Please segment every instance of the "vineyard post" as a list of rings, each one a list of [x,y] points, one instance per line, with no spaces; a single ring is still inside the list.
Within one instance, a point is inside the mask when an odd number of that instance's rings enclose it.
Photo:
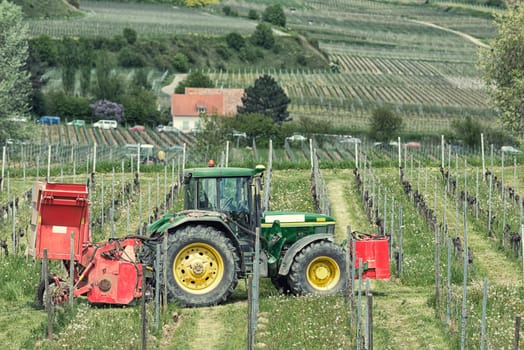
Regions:
[[[365,307],[364,328],[363,332],[364,334],[364,349],[369,350],[370,332],[369,324],[370,316],[370,312],[369,303],[366,302]],[[366,282],[365,291],[366,299],[369,294],[370,286],[370,282],[369,278],[366,278]]]
[[[417,192],[421,193],[420,192],[420,178],[421,164],[419,159],[418,161],[418,165],[417,182]]]
[[[403,247],[402,248],[403,242],[403,234],[402,229],[403,225],[402,221],[402,206],[399,206],[399,247],[398,266],[398,272],[399,276],[402,273]]]
[[[49,143],[48,148],[48,155],[47,172],[47,176],[46,181],[50,181],[50,171],[51,155],[51,147],[52,147]]]
[[[172,206],[174,202],[175,177],[175,164],[174,159],[172,159],[171,176],[171,200]],[[178,182],[177,185],[178,187]]]
[[[182,164],[181,171],[182,177],[183,175],[185,170],[186,160],[186,149],[187,147],[185,142],[183,145],[182,160]]]
[[[70,231],[70,255],[69,276],[70,280],[69,291],[69,305],[72,309],[73,306],[74,292],[74,283],[75,285],[74,278],[74,231]]]
[[[225,160],[225,165],[226,169],[228,167],[229,159],[229,153],[230,141],[228,141],[230,140],[226,141],[226,145]],[[237,143],[237,147],[238,149],[238,145]],[[238,137],[237,140],[239,139]]]
[[[444,136],[445,135],[441,134],[441,166],[443,170],[444,168],[445,164],[445,143]]]
[[[164,209],[166,210],[168,209],[168,205],[167,201],[168,201],[167,195],[169,192],[168,193],[167,180],[167,165],[164,165],[164,202]]]
[[[523,210],[524,200],[522,199],[520,199],[520,206],[519,221],[519,225],[522,225],[523,221]]]
[[[96,141],[93,145],[93,163],[92,170],[93,168],[92,172],[95,173],[96,173],[96,159],[97,161],[96,157],[97,147]]]
[[[112,175],[111,192],[111,208],[114,209],[115,203],[115,169],[113,166],[112,171]]]
[[[355,143],[355,168],[358,168],[359,166],[359,156],[358,151],[359,153],[358,147],[358,143]]]
[[[73,165],[73,182],[77,183],[76,182],[76,157],[73,157],[72,163]]]
[[[163,296],[162,301],[163,299],[163,311],[167,311],[167,295],[168,297],[167,288],[167,273],[168,259],[167,255],[168,247],[168,232],[164,231],[164,238],[162,242],[163,262],[163,266],[162,270],[163,276],[162,282],[163,280],[163,286],[162,290]]]
[[[47,312],[47,327],[48,339],[51,339],[53,335],[52,324],[52,313],[51,294],[49,289],[48,266],[48,253],[47,249],[43,249],[43,257],[42,266],[43,272],[44,290],[45,296],[44,305]]]
[[[394,228],[395,208],[395,199],[393,194],[392,193],[391,216],[391,221],[390,228],[391,226],[390,233],[390,261],[393,261],[394,253],[393,255],[394,231],[395,233]]]
[[[159,196],[160,194],[160,180],[159,175],[157,172],[156,181],[156,189],[155,194],[156,204],[156,208],[159,208],[160,206]]]
[[[144,275],[142,273],[142,283],[141,288],[142,292],[141,301],[141,350],[146,350],[147,348],[147,328],[148,320],[147,322],[146,303],[146,279]]]
[[[435,301],[436,309],[438,310],[440,303],[440,249],[440,245],[439,228],[437,227],[435,231],[435,242],[436,246],[435,253]]]
[[[493,181],[492,180],[492,174],[490,174],[489,177],[489,197],[488,202],[489,200],[488,207],[488,233],[490,237],[492,233],[492,188]]]
[[[484,350],[485,348],[485,344],[486,322],[487,300],[488,285],[488,281],[487,277],[484,278],[483,289],[483,297],[482,308],[481,329],[481,337],[480,350]]]
[[[426,165],[425,169],[424,186],[424,188],[423,197],[427,198],[427,194],[428,194],[427,190],[428,184],[428,169]]]
[[[127,232],[126,230],[128,236],[130,233],[131,228],[130,227],[130,208],[131,210],[130,204],[130,200],[129,198],[126,202],[127,209],[126,212]]]
[[[141,160],[140,162],[141,152],[141,145],[142,144],[138,143],[137,152],[137,157],[136,161],[137,165],[136,164],[137,169],[136,171],[138,175],[139,173],[140,175],[140,166]],[[131,167],[131,175],[133,172],[133,167]]]
[[[398,162],[399,174],[399,178],[401,178],[402,165],[401,152],[401,147],[400,142],[401,140],[399,135],[398,140]]]
[[[442,236],[443,240],[447,234],[447,219],[448,201],[448,190],[447,185],[445,185],[443,191],[444,189],[444,203],[443,222],[443,227],[445,228],[445,232],[443,232]]]
[[[310,164],[312,170],[314,167],[314,163],[313,146],[312,140],[310,137],[309,141],[310,157]],[[272,140],[270,140],[270,152],[272,149]]]
[[[475,216],[478,221],[479,209],[479,170],[477,166],[476,171],[476,184],[475,203]]]
[[[387,192],[388,191],[384,190],[384,197],[383,214],[383,226],[384,230],[383,234],[386,235],[387,227]]]
[[[451,237],[448,236],[447,241],[446,239],[447,245],[447,287],[446,308],[446,323],[449,328],[451,321],[451,305],[450,307],[451,301],[451,247],[452,243],[451,241]]]
[[[463,282],[462,301],[461,324],[461,350],[465,350],[465,337],[467,333],[467,290],[468,268],[468,254],[469,256],[468,249],[467,222],[467,211],[465,206],[463,212],[463,227],[464,231],[463,236],[464,243],[463,256]]]
[[[151,180],[149,180],[148,183],[148,197],[147,208],[151,208]],[[148,215],[148,223],[151,224],[151,219],[150,221],[151,215]]]
[[[505,167],[504,163],[505,157],[504,152],[502,152],[501,157],[501,179],[502,187],[501,185],[502,195],[505,191],[504,178],[504,167]]]
[[[0,181],[0,191],[4,192],[3,191],[4,188],[3,181],[5,175],[5,171],[6,153],[6,146],[3,146],[2,159],[2,178]]]
[[[521,243],[521,247],[522,251],[521,252],[523,268],[523,283],[524,281],[524,244]],[[521,226],[521,238],[524,237],[524,224],[523,226],[521,222],[520,228]],[[521,203],[521,207],[522,209],[522,205]],[[521,208],[521,212],[522,214],[522,210]]]
[[[356,261],[356,242],[355,238],[350,240],[351,244],[351,287],[350,291],[351,317],[351,325],[353,326],[355,323],[355,293],[354,295],[355,287],[355,283]]]
[[[122,207],[124,205],[125,193],[125,166],[124,161],[122,158],[121,167],[121,203]]]
[[[484,174],[486,173],[485,164],[485,160],[484,143],[484,135],[485,134],[481,133],[481,149],[482,167],[482,173]]]
[[[413,182],[413,155],[414,154],[410,153],[410,182]]]
[[[36,173],[36,180],[39,180],[39,176],[40,162],[40,154],[37,154],[36,159],[36,166],[37,164]]]
[[[437,208],[437,194],[438,184],[438,180],[436,176],[434,176],[434,210],[435,216],[436,218]]]
[[[101,225],[103,226],[105,222],[105,202],[104,204],[105,193],[104,178],[102,175],[101,180],[101,220]]]
[[[503,188],[503,194],[502,192],[503,198],[503,215],[502,234],[502,247],[506,246],[505,245],[505,233],[504,229],[506,225],[506,215],[507,203],[506,192]]]
[[[16,233],[16,208],[15,203],[16,199],[16,195],[13,195],[12,206],[12,221],[13,227],[12,225],[13,248],[13,252],[16,256],[17,254],[17,249],[19,248],[19,244]]]
[[[404,147],[404,169],[407,170],[407,147]],[[400,148],[400,145],[399,146]]]
[[[520,332],[521,316],[519,315],[517,315],[515,319],[515,326],[514,345],[514,350],[518,350],[519,348],[520,336]]]
[[[513,188],[516,194],[517,190],[517,161],[515,156],[514,158],[514,163],[513,180]]]
[[[87,154],[86,161],[86,174],[85,172],[86,180],[86,184],[89,178],[89,154]]]
[[[351,296],[353,285],[353,277],[351,260],[352,258],[352,243],[351,228],[349,224],[346,228],[346,238],[347,248],[345,254],[346,261],[345,262],[347,276],[348,280],[348,284],[345,295],[350,315],[352,311]],[[350,328],[352,324],[352,319],[350,316]]]
[[[143,207],[142,196],[143,192],[142,191],[138,191],[139,197],[139,214],[138,212],[139,218],[139,235],[145,235],[145,232],[142,231],[143,223]]]
[[[362,275],[363,271],[362,264],[362,257],[357,260],[359,261],[358,265],[359,275],[358,294],[357,303],[357,311],[356,342],[356,350],[360,350],[361,336],[360,328],[361,328],[361,308],[362,280]]]
[[[494,145],[492,144],[491,143],[490,148],[491,163],[490,167],[493,172],[494,158]]]
[[[109,209],[110,221],[110,227],[111,225],[110,232],[110,237],[113,238],[115,237],[115,228],[114,215],[115,211],[114,207],[112,207]]]
[[[159,326],[159,315],[160,293],[160,269],[161,249],[159,245],[157,245],[156,249],[155,270],[155,329],[158,330]]]

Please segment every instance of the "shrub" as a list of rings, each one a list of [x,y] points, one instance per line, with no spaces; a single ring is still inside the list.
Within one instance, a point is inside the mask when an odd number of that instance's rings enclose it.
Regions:
[[[180,52],[179,52],[175,55],[173,65],[175,69],[179,72],[187,72],[189,68],[189,61],[186,55]]]
[[[264,23],[260,23],[256,28],[250,39],[254,45],[263,47],[269,49],[273,47],[275,43],[275,39],[272,32],[270,25]]]
[[[130,28],[124,28],[123,33],[124,38],[126,39],[127,43],[132,45],[133,44],[135,43],[137,39],[137,35],[136,31]]]
[[[374,110],[372,114],[369,132],[369,137],[375,140],[384,142],[389,140],[401,129],[402,125],[402,119],[400,116],[396,116],[389,108],[385,107],[381,107]]]
[[[129,48],[129,47],[125,47],[118,53],[118,64],[123,67],[127,68],[138,67],[144,67],[146,64],[144,56],[140,53],[135,50]]]
[[[266,8],[262,15],[262,17],[263,21],[271,23],[278,26],[285,27],[286,23],[286,19],[282,6],[279,4],[275,4],[267,7]]]
[[[92,111],[93,115],[99,118],[104,119],[109,119],[116,120],[120,123],[124,117],[124,109],[122,104],[117,103],[107,100],[97,100],[97,101],[89,105]]]
[[[252,20],[258,20],[260,17],[256,10],[252,9],[250,9],[248,13],[248,18]]]
[[[238,33],[237,32],[233,32],[226,35],[226,41],[229,47],[234,49],[238,51],[239,50],[243,47],[245,46],[245,41],[243,37]]]

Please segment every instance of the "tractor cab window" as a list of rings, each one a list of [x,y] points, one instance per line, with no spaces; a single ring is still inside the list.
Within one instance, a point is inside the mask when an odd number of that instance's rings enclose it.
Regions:
[[[249,198],[249,178],[243,177],[234,177],[232,178],[222,178],[220,185],[221,192],[220,207],[222,211],[241,213],[245,213],[249,212],[248,200]]]
[[[218,197],[217,188],[217,178],[201,178],[198,182],[198,209],[207,210],[218,210],[219,206],[217,201]]]

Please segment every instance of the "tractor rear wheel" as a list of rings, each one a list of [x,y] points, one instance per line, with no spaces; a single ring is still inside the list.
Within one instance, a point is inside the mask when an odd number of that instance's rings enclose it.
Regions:
[[[50,301],[51,305],[55,305],[60,304],[66,301],[68,296],[68,290],[64,289],[61,284],[57,284],[57,280],[53,276],[49,275],[47,281],[44,280],[40,281],[37,289],[36,302],[38,306],[44,307],[46,299],[45,286],[46,282],[48,285],[48,293],[50,293]]]
[[[239,257],[231,241],[220,231],[210,226],[198,225],[196,226],[188,226],[179,231],[169,235],[169,245],[167,253],[167,285],[170,299],[174,299],[184,306],[193,307],[214,305],[224,302],[234,290],[238,282],[237,270],[239,272]]]
[[[332,242],[324,241],[315,242],[307,246],[295,256],[288,277],[289,284],[293,293],[299,295],[309,294],[334,295],[343,291],[346,287],[346,272],[345,255],[343,249],[339,246]]]

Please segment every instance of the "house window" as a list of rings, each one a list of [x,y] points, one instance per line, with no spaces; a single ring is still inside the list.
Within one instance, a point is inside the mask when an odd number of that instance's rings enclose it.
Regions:
[[[203,106],[198,106],[197,109],[198,113],[201,114],[205,114],[206,112],[206,108]]]
[[[199,130],[200,130],[201,125],[200,121],[195,121],[194,128],[194,129]]]
[[[189,121],[183,121],[183,130],[188,130],[189,128]]]

